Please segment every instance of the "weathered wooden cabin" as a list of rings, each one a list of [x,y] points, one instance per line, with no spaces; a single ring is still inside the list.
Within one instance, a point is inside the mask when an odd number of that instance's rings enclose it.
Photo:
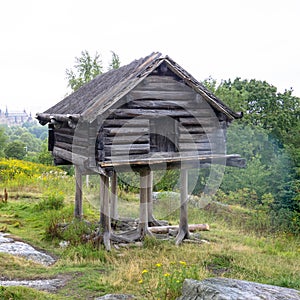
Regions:
[[[79,218],[82,214],[81,174],[100,174],[101,212],[100,221],[105,242],[108,248],[112,235],[110,225],[109,182],[116,202],[116,174],[123,171],[134,170],[140,172],[141,177],[140,208],[140,224],[137,236],[141,238],[148,233],[148,222],[153,219],[151,209],[151,170],[160,169],[181,168],[181,190],[182,212],[180,222],[180,230],[177,241],[179,242],[188,235],[186,210],[185,205],[187,198],[187,169],[196,168],[213,164],[221,164],[229,166],[244,167],[245,161],[238,155],[227,155],[226,150],[226,129],[232,120],[243,117],[241,113],[234,112],[168,56],[163,56],[159,53],[153,53],[148,56],[135,61],[116,70],[112,70],[100,75],[43,113],[38,113],[37,118],[42,125],[48,124],[49,132],[49,149],[52,153],[56,164],[74,164],[76,169],[76,178],[75,216]]]

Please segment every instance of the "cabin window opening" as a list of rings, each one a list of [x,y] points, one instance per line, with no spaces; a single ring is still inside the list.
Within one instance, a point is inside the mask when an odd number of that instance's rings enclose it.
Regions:
[[[178,152],[177,142],[176,125],[176,120],[170,117],[161,117],[150,120],[150,152]]]

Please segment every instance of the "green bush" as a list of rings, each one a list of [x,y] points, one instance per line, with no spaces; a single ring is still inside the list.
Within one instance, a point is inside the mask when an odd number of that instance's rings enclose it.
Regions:
[[[82,244],[86,242],[85,236],[92,233],[93,229],[93,225],[83,220],[74,219],[72,222],[65,226],[65,227],[62,231],[61,236],[63,240],[67,241],[72,245],[77,245]]]
[[[25,157],[26,153],[26,145],[24,142],[20,141],[15,141],[8,143],[5,148],[4,151],[6,158],[21,159],[22,159]]]
[[[64,195],[61,193],[49,192],[51,193],[47,193],[43,198],[41,202],[40,202],[36,205],[36,209],[40,211],[45,210],[58,210],[64,207]]]
[[[67,206],[61,210],[51,210],[45,214],[47,214],[45,221],[46,224],[45,229],[45,239],[48,240],[59,239],[63,239],[62,234],[63,229],[67,222],[71,222],[73,220],[74,216],[74,212],[72,207]]]

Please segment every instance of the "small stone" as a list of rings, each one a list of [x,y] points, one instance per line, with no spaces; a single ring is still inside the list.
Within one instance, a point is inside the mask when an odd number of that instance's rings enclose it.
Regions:
[[[197,232],[192,234],[192,238],[197,239],[201,239],[201,234]]]
[[[210,242],[206,240],[202,239],[199,241],[204,244],[210,244]]]
[[[113,244],[113,245],[116,250],[120,250],[120,249],[119,245],[115,244]]]
[[[170,236],[174,236],[173,237],[177,236],[178,232],[178,230],[176,229],[169,229],[169,231],[168,231]]]
[[[117,253],[116,256],[119,257],[125,257],[125,254],[123,253]]]
[[[59,244],[60,247],[63,248],[67,248],[69,246],[70,242],[68,241],[61,241]]]

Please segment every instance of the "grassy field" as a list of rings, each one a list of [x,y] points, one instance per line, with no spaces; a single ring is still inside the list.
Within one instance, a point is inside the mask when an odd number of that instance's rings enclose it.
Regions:
[[[90,243],[82,244],[78,234],[86,230],[85,223],[75,225],[58,238],[56,223],[72,222],[73,210],[74,178],[54,168],[45,169],[41,166],[27,176],[22,169],[21,162],[15,162],[18,166],[19,175],[7,174],[6,168],[0,165],[0,177],[2,172],[0,191],[6,188],[9,194],[8,203],[0,203],[0,230],[11,234],[39,248],[46,250],[58,258],[54,265],[47,267],[0,252],[0,277],[11,279],[30,279],[62,277],[66,279],[66,285],[53,294],[22,287],[0,287],[0,299],[91,299],[110,293],[121,293],[134,294],[140,299],[175,299],[179,295],[184,278],[203,279],[209,277],[226,277],[246,280],[292,288],[300,289],[300,237],[283,234],[270,234],[263,230],[253,212],[240,207],[211,205],[204,210],[189,206],[189,223],[209,223],[210,231],[200,233],[200,238],[208,242],[197,244],[184,244],[176,248],[173,241],[164,241],[147,237],[142,246],[113,248],[111,252],[106,252],[103,248],[95,249]],[[97,222],[99,217],[97,206],[97,187],[85,188],[84,218],[92,223]],[[135,215],[138,210],[137,195],[123,193],[119,209],[121,214],[126,216]],[[160,216],[174,224],[178,222],[178,210],[170,208],[175,200],[166,194],[159,203],[159,211],[168,212]],[[58,245],[62,239],[71,241],[71,245],[64,249]]]

